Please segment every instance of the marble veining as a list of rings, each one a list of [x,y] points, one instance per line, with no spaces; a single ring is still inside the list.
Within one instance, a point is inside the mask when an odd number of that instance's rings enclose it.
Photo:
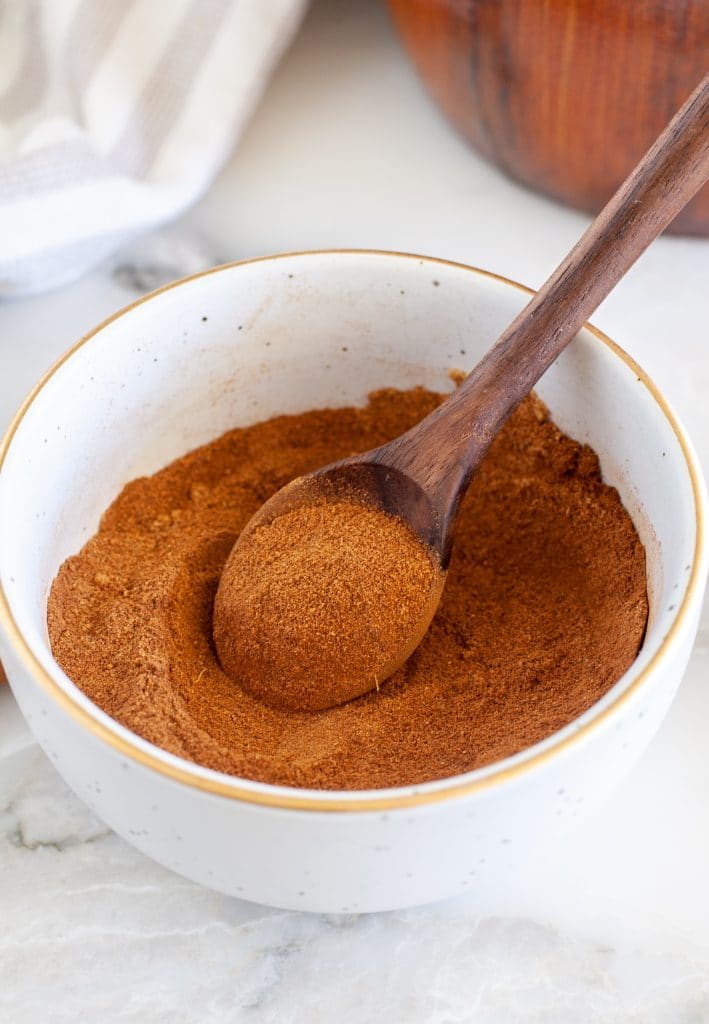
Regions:
[[[41,1020],[74,1021],[84,1012],[116,1014],[111,1019],[171,1021],[356,1021],[386,1018],[399,1021],[565,1022],[628,1021],[686,1024],[709,1020],[709,969],[700,955],[616,945],[584,937],[539,918],[501,914],[481,915],[464,899],[433,907],[379,915],[319,916],[274,911],[218,896],[154,865],[104,828],[62,783],[47,760],[27,738],[27,744],[0,759],[3,788],[0,816],[0,875],[3,897],[0,949],[0,1019],[19,1024]],[[23,762],[13,787],[6,786],[6,762],[21,755]]]
[[[147,235],[112,257],[105,269],[115,284],[135,297],[156,289],[174,280],[203,270],[224,261],[204,237],[195,232],[169,227],[161,231]]]
[[[553,862],[526,881],[510,879],[510,906],[486,907],[466,897],[431,907],[378,915],[313,915],[276,911],[220,896],[189,882],[149,861],[103,826],[66,787],[32,739],[7,690],[0,695],[0,1020],[15,1024],[74,1021],[87,1011],[111,1020],[315,1022],[376,1020],[458,1022],[636,1022],[644,1024],[699,1024],[709,1020],[709,934],[705,928],[678,935],[644,928],[638,900],[654,894],[630,893],[624,885],[634,868],[615,857],[615,878],[603,861],[603,835],[614,829],[620,851],[625,837],[616,827],[625,799],[590,823]],[[700,871],[688,862],[689,876],[655,880],[678,898],[705,900]],[[689,795],[683,819],[685,836],[700,810],[700,794]],[[697,653],[696,676],[709,670],[709,649]],[[707,851],[709,835],[706,822],[696,838]],[[642,764],[629,793],[642,789]],[[645,759],[663,758],[657,742]],[[644,841],[653,838],[653,823],[646,823]]]

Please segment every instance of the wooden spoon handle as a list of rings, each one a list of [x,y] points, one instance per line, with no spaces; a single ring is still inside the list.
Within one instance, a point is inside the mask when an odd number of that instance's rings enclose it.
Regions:
[[[657,237],[709,177],[709,74],[702,82],[558,268],[504,332],[456,393],[410,433],[387,462],[400,468],[422,484],[446,518],[453,516],[457,499],[502,424],[653,239]]]

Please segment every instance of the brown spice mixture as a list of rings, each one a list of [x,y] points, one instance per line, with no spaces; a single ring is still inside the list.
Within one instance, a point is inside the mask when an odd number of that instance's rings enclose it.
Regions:
[[[648,611],[643,548],[616,491],[601,482],[596,454],[560,433],[537,398],[529,398],[508,421],[476,475],[461,512],[453,558],[440,607],[427,636],[408,662],[377,691],[334,709],[315,713],[277,711],[248,696],[220,669],[211,640],[212,605],[222,567],[239,532],[264,501],[290,479],[336,459],[379,445],[408,429],[436,406],[442,396],[417,389],[373,393],[367,407],[314,411],[237,429],[180,459],[152,477],[130,482],[104,515],[98,534],[62,566],[49,595],[48,622],[53,651],[60,665],[93,701],[130,729],[167,750],[216,770],[266,782],[326,789],[358,789],[412,784],[468,771],[517,752],[567,724],[597,701],[631,664],[642,641]]]
[[[427,625],[440,593],[443,574],[431,551],[401,519],[353,501],[321,499],[317,504],[297,506],[241,536],[223,571],[214,605],[213,635],[220,663],[226,672],[249,693],[274,707],[316,711],[337,705],[374,689],[405,656],[414,636],[422,634],[421,620]]]

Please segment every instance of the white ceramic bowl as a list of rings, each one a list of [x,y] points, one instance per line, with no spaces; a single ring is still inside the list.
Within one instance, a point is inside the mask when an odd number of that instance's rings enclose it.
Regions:
[[[77,795],[126,840],[165,865],[207,886],[255,901],[282,907],[335,912],[397,908],[483,887],[501,887],[541,836],[554,836],[582,805],[603,796],[639,756],[661,721],[680,682],[695,634],[707,567],[703,528],[707,502],[697,461],[676,418],[645,374],[611,341],[589,327],[546,374],[538,389],[560,427],[599,452],[605,479],[618,488],[647,548],[652,612],[645,643],[636,663],[603,699],[571,725],[515,757],[465,775],[408,788],[351,793],[295,790],[220,775],[165,753],[127,731],[94,706],[67,678],[51,657],[45,619],[47,591],[60,564],[95,532],[100,515],[127,480],[150,472],[228,429],[279,413],[363,401],[369,390],[386,385],[450,388],[449,367],[470,368],[526,301],[528,293],[517,284],[459,265],[398,254],[339,252],[292,255],[227,266],[171,285],[111,318],[71,350],[35,388],[9,430],[0,453],[0,652],[16,697],[39,742]]]

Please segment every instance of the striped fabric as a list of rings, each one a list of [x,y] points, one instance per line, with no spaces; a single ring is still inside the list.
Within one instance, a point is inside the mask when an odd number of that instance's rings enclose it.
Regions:
[[[134,235],[176,216],[204,192],[230,153],[276,61],[295,30],[307,0],[0,0],[0,296],[41,291],[75,278]]]

